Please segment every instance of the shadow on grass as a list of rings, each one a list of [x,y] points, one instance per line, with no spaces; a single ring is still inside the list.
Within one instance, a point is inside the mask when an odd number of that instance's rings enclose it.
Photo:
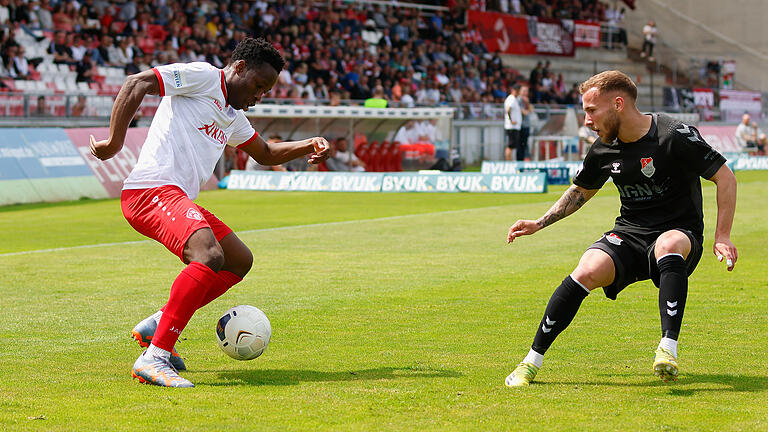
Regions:
[[[768,391],[768,376],[719,374],[684,373],[674,382],[665,383],[650,375],[646,381],[640,382],[616,381],[605,381],[612,378],[632,378],[640,376],[648,376],[644,374],[597,374],[603,379],[592,381],[547,381],[537,383],[541,385],[573,385],[619,387],[668,387],[671,395],[682,396],[691,396],[701,392],[757,392]],[[717,387],[700,386],[700,384],[715,384]]]
[[[461,377],[461,373],[451,370],[435,369],[420,367],[383,367],[381,368],[347,371],[286,370],[280,369],[247,369],[223,371],[217,371],[221,381],[206,383],[202,380],[193,381],[202,385],[220,386],[245,385],[263,386],[268,385],[273,386],[296,385],[302,382],[333,382],[346,381],[369,380],[416,379],[446,377]]]

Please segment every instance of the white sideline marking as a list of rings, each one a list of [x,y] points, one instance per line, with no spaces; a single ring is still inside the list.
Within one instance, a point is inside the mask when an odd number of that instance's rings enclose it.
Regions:
[[[498,209],[507,206],[491,206],[487,207],[483,207],[435,212],[393,216],[369,219],[361,219],[311,224],[295,225],[247,230],[236,232],[237,235],[265,232],[279,231],[327,226],[345,225],[359,223],[385,221],[424,216],[431,215],[439,215],[468,212],[477,210]],[[0,257],[4,257],[42,253],[56,252],[103,247],[118,246],[147,243],[155,242],[147,238],[146,240],[120,242],[102,243],[55,248],[33,250],[5,253],[0,253]]]

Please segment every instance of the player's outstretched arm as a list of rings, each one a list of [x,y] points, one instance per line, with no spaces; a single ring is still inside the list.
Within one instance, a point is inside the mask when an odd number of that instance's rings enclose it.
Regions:
[[[735,211],[737,192],[737,181],[735,176],[725,163],[720,168],[710,180],[716,184],[717,190],[717,205],[718,209],[713,252],[720,262],[725,259],[728,271],[732,271],[738,258],[738,254],[737,249],[730,239],[730,234],[733,222]]]
[[[160,84],[155,74],[151,69],[128,77],[117,95],[113,106],[110,121],[110,130],[109,139],[98,141],[91,134],[90,141],[91,153],[100,160],[105,160],[111,158],[121,150],[129,124],[139,107],[146,94],[160,95]]]
[[[507,243],[513,242],[515,238],[526,235],[530,235],[545,227],[550,225],[561,219],[573,213],[598,192],[598,189],[589,190],[576,185],[571,185],[560,198],[547,212],[547,213],[537,220],[519,220],[509,228]]]
[[[318,164],[328,159],[330,155],[330,147],[326,139],[322,137],[315,137],[299,141],[293,141],[274,143],[267,143],[259,136],[249,144],[239,148],[244,151],[261,165],[278,165],[287,162],[296,158],[310,154],[309,163],[314,164]]]

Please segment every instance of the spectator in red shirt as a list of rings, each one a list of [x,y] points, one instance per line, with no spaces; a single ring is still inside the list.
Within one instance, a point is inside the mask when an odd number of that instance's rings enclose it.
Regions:
[[[67,32],[72,32],[74,29],[74,5],[71,3],[60,3],[55,6],[52,16],[54,27],[55,30],[59,30]]]

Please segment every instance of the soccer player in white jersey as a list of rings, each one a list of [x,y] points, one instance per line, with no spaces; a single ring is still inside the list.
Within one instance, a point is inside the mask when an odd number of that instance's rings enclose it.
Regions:
[[[133,330],[133,335],[146,350],[135,362],[131,374],[141,382],[170,387],[194,387],[191,382],[179,376],[178,370],[187,369],[173,347],[194,312],[221,295],[243,278],[251,268],[253,258],[251,252],[226,224],[192,201],[198,196],[200,188],[210,177],[226,145],[235,146],[244,151],[262,165],[277,165],[308,154],[310,163],[317,164],[329,158],[329,145],[323,137],[315,137],[300,141],[268,144],[255,132],[243,111],[256,104],[275,84],[285,61],[276,49],[264,39],[246,38],[238,44],[228,65],[221,70],[207,63],[174,64],[158,67],[128,77],[115,100],[111,116],[109,139],[98,141],[91,135],[91,153],[101,160],[109,159],[121,150],[129,123],[146,94],[163,96],[136,165],[125,181],[121,199],[122,212],[133,228],[164,245],[187,265],[172,284],[169,300],[161,310],[139,323]]]

